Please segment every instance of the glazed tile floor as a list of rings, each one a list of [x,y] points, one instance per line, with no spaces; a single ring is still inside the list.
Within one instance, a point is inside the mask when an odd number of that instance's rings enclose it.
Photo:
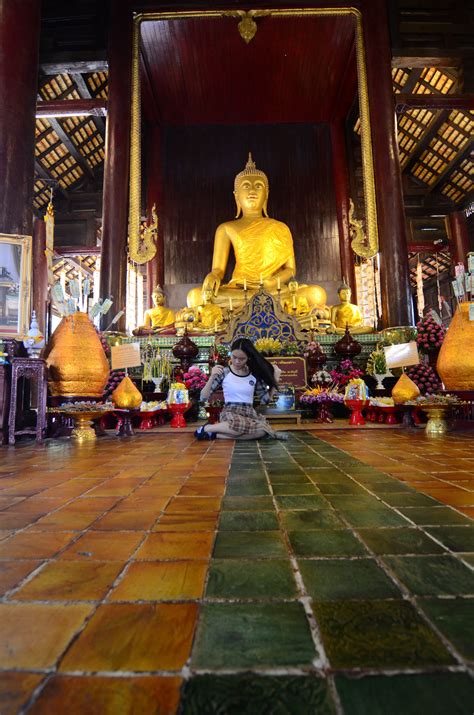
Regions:
[[[360,715],[472,715],[474,703],[474,552],[472,438],[453,436],[431,442],[418,433],[347,431],[293,432],[288,442],[195,442],[189,434],[140,436],[129,441],[105,439],[90,448],[59,442],[0,450],[0,713],[140,715],[160,714],[279,715],[333,714]]]

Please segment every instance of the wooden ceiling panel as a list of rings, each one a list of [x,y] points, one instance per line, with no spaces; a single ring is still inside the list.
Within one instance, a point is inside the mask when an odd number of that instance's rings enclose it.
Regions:
[[[163,122],[171,124],[211,124],[325,122],[335,117],[345,116],[354,98],[357,85],[354,46],[354,20],[350,17],[293,18],[265,17],[257,20],[258,31],[253,40],[247,45],[238,34],[236,18],[212,18],[146,22],[142,24],[143,71],[148,73],[149,85]],[[150,92],[144,92],[145,115],[151,120],[156,114],[151,105]]]

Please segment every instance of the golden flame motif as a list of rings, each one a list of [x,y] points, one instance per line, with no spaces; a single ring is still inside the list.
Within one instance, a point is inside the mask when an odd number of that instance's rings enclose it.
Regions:
[[[77,312],[72,315],[63,318],[53,334],[46,348],[45,357],[48,367],[48,383],[50,391],[53,396],[71,397],[92,397],[101,398],[109,375],[109,365],[98,334],[94,326],[85,313]]]
[[[125,376],[117,388],[112,392],[112,401],[119,409],[134,409],[139,407],[142,401],[142,395],[140,392],[128,376]]]

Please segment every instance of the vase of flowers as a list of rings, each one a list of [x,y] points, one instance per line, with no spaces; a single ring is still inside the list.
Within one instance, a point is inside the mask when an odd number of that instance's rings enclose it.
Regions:
[[[343,395],[336,390],[329,388],[325,389],[320,387],[316,387],[305,391],[300,398],[300,403],[303,407],[307,407],[312,413],[316,422],[321,423],[329,423],[333,421],[332,409],[334,405],[343,403]]]
[[[260,338],[255,341],[255,347],[262,355],[267,356],[276,356],[280,354],[282,349],[282,345],[280,341],[272,338]]]
[[[194,421],[198,419],[199,415],[199,403],[200,393],[208,380],[208,375],[196,366],[191,366],[188,371],[183,373],[183,381],[187,389],[188,389],[191,406],[187,414],[188,421]]]
[[[378,391],[384,390],[383,380],[387,377],[391,377],[393,376],[391,372],[387,367],[384,349],[377,347],[370,355],[367,362],[367,373],[373,376],[377,384],[375,389]]]
[[[416,340],[419,351],[428,356],[428,360],[431,366],[435,367],[438,354],[444,339],[446,332],[444,325],[437,321],[430,312],[417,323],[417,336]]]

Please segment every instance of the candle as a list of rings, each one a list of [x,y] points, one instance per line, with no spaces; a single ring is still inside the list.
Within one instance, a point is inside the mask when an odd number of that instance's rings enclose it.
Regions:
[[[260,274],[260,284],[262,287],[263,283],[263,276],[261,272]]]
[[[280,279],[278,276],[277,281],[277,290],[280,290],[281,287],[280,283]]]
[[[294,294],[292,297],[292,306],[295,310],[296,308],[296,297]]]
[[[218,328],[218,322],[219,321],[215,320],[214,327],[214,331],[217,332]]]
[[[248,290],[247,289],[247,282],[245,277],[244,279],[244,291]]]
[[[229,310],[231,311],[233,310],[232,299],[233,298],[229,297]]]
[[[314,329],[314,324],[313,317],[311,317],[310,320],[310,325],[311,329]]]

